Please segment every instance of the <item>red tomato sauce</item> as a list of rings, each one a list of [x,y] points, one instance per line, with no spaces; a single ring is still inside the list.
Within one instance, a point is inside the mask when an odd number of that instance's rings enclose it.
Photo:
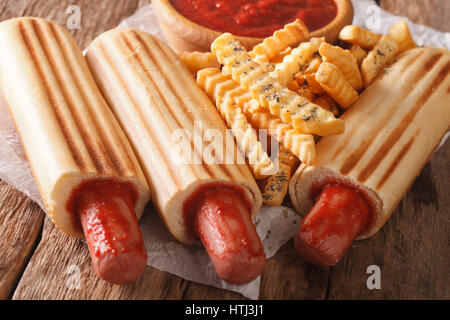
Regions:
[[[360,195],[367,205],[369,209],[369,213],[367,221],[365,226],[361,234],[368,230],[375,223],[376,217],[376,206],[366,193],[362,189],[355,186],[347,183],[340,179],[332,178],[327,178],[318,183],[315,184],[311,187],[310,198],[314,203],[318,200],[318,198],[324,189],[330,186],[340,186],[349,188],[356,192]]]
[[[222,32],[229,32],[237,36],[260,37],[262,38],[270,36],[276,31],[283,28],[285,24],[292,22],[298,18],[303,21],[310,31],[314,31],[323,27],[330,23],[337,16],[337,6],[334,0],[170,0],[175,9],[188,19],[205,27]]]
[[[332,236],[338,236],[334,240],[336,243],[338,239],[342,239],[343,245],[351,244],[351,241],[367,229],[370,213],[370,207],[358,191],[343,185],[333,184],[327,184],[317,199],[316,204],[308,215],[302,221],[301,227],[303,232],[310,232],[310,240],[313,245],[319,244],[325,239]],[[338,246],[340,244],[334,243]]]
[[[213,189],[227,189],[232,191],[238,195],[244,201],[246,206],[249,213],[252,211],[253,205],[248,199],[243,188],[237,187],[237,186],[224,183],[219,183],[215,182],[213,183],[209,183],[199,186],[185,201],[183,205],[183,215],[188,227],[192,235],[196,234],[195,229],[194,217],[195,209],[198,203],[206,192]]]
[[[217,257],[223,259],[226,253],[238,252],[243,248],[254,257],[262,255],[264,251],[257,236],[256,232],[252,233],[250,230],[254,227],[251,220],[249,211],[244,200],[236,193],[233,190],[225,188],[212,188],[203,193],[197,202],[194,212],[196,213],[195,228],[204,245],[209,253],[213,253]]]
[[[132,196],[128,190],[118,183],[107,181],[87,185],[81,192],[77,200],[76,209],[81,219],[85,236],[92,254],[98,257],[108,252],[114,255],[121,253],[132,252],[144,257],[146,254],[142,241],[131,238],[134,231],[139,229],[138,224],[134,209],[134,205]]]
[[[86,190],[92,188],[90,187],[95,186],[101,190],[107,188],[110,186],[118,186],[123,192],[122,197],[130,199],[133,210],[134,210],[134,206],[137,200],[137,193],[134,187],[131,183],[121,182],[111,179],[94,179],[83,182],[79,185],[72,191],[68,200],[66,204],[66,209],[72,216],[72,223],[75,229],[82,233],[83,231],[78,214],[79,200],[80,194]]]

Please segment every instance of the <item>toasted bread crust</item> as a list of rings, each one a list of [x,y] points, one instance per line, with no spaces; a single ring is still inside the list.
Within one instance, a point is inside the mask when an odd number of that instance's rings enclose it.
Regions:
[[[366,238],[376,233],[386,222],[450,127],[450,109],[448,103],[450,96],[450,53],[445,50],[430,48],[417,48],[404,53],[377,78],[365,91],[354,105],[342,117],[346,124],[346,132],[342,135],[323,138],[317,145],[317,161],[312,167],[301,166],[293,177],[290,187],[290,195],[296,209],[302,214],[306,214],[311,206],[310,192],[312,185],[331,177],[350,183],[366,192],[376,210],[375,223],[359,238]]]
[[[190,139],[194,152],[197,157],[197,165],[189,161],[180,161],[172,152],[177,149],[177,141],[170,138],[177,129],[185,130],[193,137],[196,124],[201,123],[203,133],[210,129],[221,131],[222,137],[227,136],[225,123],[211,101],[201,89],[197,86],[193,77],[173,51],[160,41],[147,33],[131,29],[114,29],[99,36],[88,49],[86,56],[90,67],[102,92],[125,131],[137,154],[149,183],[152,187],[152,200],[159,214],[171,233],[180,241],[187,244],[199,244],[196,236],[189,227],[184,214],[183,204],[201,185],[213,183],[228,184],[241,188],[253,206],[252,215],[256,215],[262,203],[262,197],[254,179],[246,164],[208,162],[204,157],[203,150],[199,150]],[[237,148],[231,135],[232,144],[223,140],[224,159],[233,159],[237,152]]]
[[[49,215],[58,228],[72,236],[83,237],[82,231],[74,220],[74,213],[69,212],[67,205],[73,190],[82,183],[94,179],[113,179],[119,182],[131,183],[135,187],[138,199],[135,207],[136,215],[140,217],[149,198],[149,190],[141,169],[129,143],[98,89],[81,52],[72,36],[62,27],[52,22],[37,18],[17,18],[0,23],[0,43],[9,49],[0,54],[0,75],[2,91],[17,129]]]

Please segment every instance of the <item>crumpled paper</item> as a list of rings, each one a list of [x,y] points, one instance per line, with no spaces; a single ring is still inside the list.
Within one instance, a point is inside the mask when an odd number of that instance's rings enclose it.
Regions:
[[[153,267],[176,275],[185,279],[237,292],[251,299],[257,299],[259,295],[260,283],[260,277],[245,285],[235,285],[224,282],[218,276],[204,249],[185,246],[174,239],[164,226],[157,215],[153,211],[145,213],[140,222],[149,258],[147,264]],[[0,178],[28,196],[35,201],[45,210],[37,187],[32,175],[17,133],[0,93]],[[284,207],[268,207],[264,206],[257,218],[256,227],[265,249],[266,255],[268,259],[275,255],[279,248],[293,237],[298,229],[300,217],[292,208]],[[367,28],[374,32],[381,33],[386,33],[391,25],[397,21],[404,18],[395,16],[379,8],[373,0],[353,0],[355,15],[353,23]],[[151,4],[141,8],[133,15],[121,22],[118,27],[129,27],[139,29],[150,33],[165,41],[152,8]],[[440,32],[428,27],[414,24],[407,19],[414,39],[418,45],[442,47],[450,49],[450,33]]]

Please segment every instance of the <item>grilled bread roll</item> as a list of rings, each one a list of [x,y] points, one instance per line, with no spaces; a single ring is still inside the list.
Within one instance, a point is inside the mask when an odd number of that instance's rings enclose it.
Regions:
[[[335,182],[351,186],[364,193],[369,201],[375,216],[369,228],[359,236],[359,239],[367,238],[377,232],[388,219],[434,151],[450,126],[450,52],[442,49],[428,48],[417,48],[401,54],[364,92],[359,99],[341,118],[345,121],[346,129],[344,134],[322,138],[317,145],[317,162],[312,166],[301,165],[293,177],[289,189],[291,199],[297,211],[302,214],[306,214],[313,204],[314,190],[319,189],[326,183]]]
[[[113,180],[134,190],[135,195],[134,210],[138,218],[142,215],[144,208],[150,197],[148,185],[139,164],[127,139],[119,124],[110,110],[98,89],[80,49],[66,29],[52,22],[36,18],[17,18],[0,23],[0,44],[3,49],[0,54],[0,84],[3,95],[19,134],[38,187],[50,217],[57,227],[71,236],[84,237],[80,222],[71,205],[75,191],[83,185],[91,181]]]
[[[191,74],[172,50],[163,43],[149,34],[131,29],[115,29],[102,34],[89,46],[86,57],[92,72],[103,94],[127,135],[139,159],[152,190],[152,200],[159,214],[171,233],[180,241],[190,245],[199,243],[197,235],[192,230],[185,213],[187,200],[204,186],[217,185],[228,185],[240,190],[251,205],[251,215],[255,217],[262,203],[262,197],[255,181],[245,162],[240,164],[226,164],[225,159],[234,159],[238,152],[233,138],[227,140],[226,126],[219,113],[206,95],[196,84]],[[170,137],[179,129],[184,130],[193,138],[196,124],[201,124],[203,133],[210,129],[220,132],[223,138],[222,144],[224,164],[210,163],[205,159],[202,146],[190,141],[197,161],[190,163],[181,160],[173,151],[178,149],[178,142]]]

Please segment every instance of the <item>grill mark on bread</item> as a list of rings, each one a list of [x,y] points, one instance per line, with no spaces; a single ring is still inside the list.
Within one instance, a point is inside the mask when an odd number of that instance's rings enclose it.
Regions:
[[[388,123],[392,116],[391,108],[385,106],[386,111],[383,116],[382,120],[378,121],[378,125],[371,130],[367,138],[363,140],[353,153],[348,156],[342,165],[340,169],[340,174],[346,175],[352,170],[366,153],[370,147],[372,142],[375,141],[381,132],[384,126]],[[441,57],[442,53],[434,55],[424,63],[422,68],[412,77],[410,79],[410,83],[417,83],[423,79],[423,78],[429,71],[438,61]],[[392,105],[396,106],[398,104],[409,96],[411,92],[407,90],[403,90],[402,95],[397,98]],[[422,55],[418,54],[411,60],[416,61],[417,57]],[[407,66],[411,66],[411,64],[408,60]],[[343,148],[339,148],[339,152],[340,150]],[[405,70],[403,68],[402,72]]]
[[[403,67],[401,71],[402,73],[404,72],[408,69],[422,56],[425,51],[423,50],[422,50],[419,52],[413,57],[405,64],[404,69]],[[398,61],[398,57],[391,63],[391,64],[396,63],[394,62]]]
[[[185,110],[184,115],[186,115],[192,124],[194,124],[195,120],[191,114],[181,98],[177,93],[175,89],[169,80],[164,76],[166,83],[170,88],[170,90],[174,96],[179,105]],[[195,147],[192,136],[190,140],[192,150],[202,162],[202,168],[206,171],[209,176],[214,176],[213,170],[206,163],[203,158],[203,143],[202,146],[202,150],[199,152]],[[142,38],[138,32],[133,31],[132,33],[143,47],[148,56],[153,63],[158,66],[158,69],[162,69],[158,63],[157,59],[155,58],[147,44]],[[179,128],[183,128],[183,126],[177,117],[170,108],[168,108],[170,113],[172,117],[178,124]],[[154,83],[155,83],[150,73],[145,69],[142,60],[141,64],[148,78]],[[163,99],[165,98],[155,85],[155,87]],[[162,50],[158,45],[158,49],[162,52]]]
[[[444,53],[440,52],[434,55],[428,60],[424,63],[424,68],[429,71],[433,68],[443,55],[443,54]]]
[[[112,127],[111,128],[105,127],[98,121],[96,116],[93,112],[97,106],[95,104],[100,104],[104,109],[104,116],[108,117],[110,110],[103,98],[99,93],[94,102],[87,96],[86,89],[79,84],[85,79],[80,78],[76,70],[77,66],[73,64],[74,60],[69,57],[65,51],[68,50],[68,47],[63,47],[59,44],[62,42],[61,36],[62,30],[57,30],[54,24],[50,24],[53,33],[56,39],[61,40],[57,42],[60,49],[69,68],[74,81],[86,106],[92,122],[94,124],[95,130],[102,142],[102,150],[106,160],[120,176],[125,176],[131,173],[136,173],[139,171],[129,152],[129,147],[124,140],[123,136],[116,129],[117,122],[111,123]],[[111,140],[110,136],[116,139]]]
[[[52,71],[57,83],[57,85],[63,97],[73,121],[74,124],[82,140],[81,144],[85,146],[94,166],[99,172],[104,173],[105,164],[102,164],[102,159],[100,154],[96,151],[96,147],[89,137],[88,131],[84,126],[80,117],[77,113],[77,109],[72,98],[68,92],[69,90],[62,76],[62,71],[58,69],[55,63],[56,57],[51,56],[52,46],[45,37],[45,32],[39,22],[33,19],[31,22],[32,28],[36,35],[40,45]],[[86,156],[81,150],[80,157],[84,157]],[[63,59],[66,59],[64,52],[62,52]]]
[[[133,97],[126,83],[113,63],[106,50],[103,44],[101,42],[97,44],[98,51],[98,55],[108,64],[115,76],[117,80],[130,100],[132,104],[136,106],[135,108],[141,120],[147,131],[152,137],[151,132],[153,132],[153,129],[149,127],[149,123],[145,120],[145,116],[140,108],[138,104]],[[168,163],[168,156],[163,153],[158,141],[152,139],[155,143],[158,152],[166,163]],[[169,174],[171,179],[166,180],[178,181],[174,178],[178,175],[177,174],[172,167],[169,167]],[[167,193],[169,193],[168,189],[164,183],[162,183],[157,187],[164,187]],[[103,78],[108,79],[108,76]],[[94,58],[97,59],[97,57]]]
[[[402,68],[402,73],[406,72],[422,55],[424,52],[423,50],[416,54],[417,55],[411,57],[405,64],[404,68]],[[351,132],[347,132],[346,134],[347,134],[346,138],[343,142],[344,145],[348,143],[349,143],[350,138],[351,140],[354,136],[356,131],[358,130],[359,126],[355,126],[353,127]],[[335,152],[332,157],[333,159],[337,157],[341,152],[343,148],[338,148]],[[368,119],[374,113],[378,111],[375,105],[372,109],[372,112],[368,114]],[[347,169],[345,174],[346,174],[351,171],[352,167],[348,169]],[[345,122],[345,112],[342,118]],[[398,99],[395,104],[399,104],[397,103],[402,99]],[[420,80],[425,74],[425,73],[419,78]],[[355,156],[356,162],[359,161],[359,157],[358,160]],[[398,59],[396,59],[391,63],[393,63]],[[349,163],[348,166],[350,165]]]
[[[159,89],[156,82],[146,68],[144,62],[139,54],[134,54],[134,57],[144,73],[146,77],[144,79],[142,76],[131,63],[133,69],[138,76],[142,81],[145,84],[147,81],[152,84],[160,98],[167,107],[167,110],[171,117],[177,124],[178,128],[182,129],[183,127],[179,119],[175,115],[169,106],[170,104],[165,95]],[[125,33],[119,33],[119,37],[116,37],[116,41],[117,45],[121,51],[126,54],[127,47],[131,54],[134,50],[133,46],[130,40]],[[154,102],[152,104],[159,113],[161,117],[165,122],[167,127],[170,127],[166,120],[164,119],[163,115],[164,111],[159,108],[159,104],[152,98],[150,99]],[[161,69],[160,67],[149,53],[150,52],[146,52],[149,56],[153,64],[159,69]],[[151,98],[155,94],[151,92],[148,86],[144,85],[145,89]],[[187,166],[191,172],[194,177],[198,178],[198,176],[191,166]],[[191,149],[198,154],[198,153],[194,146],[192,139],[190,139]],[[182,102],[177,95],[174,94],[178,104],[182,104]],[[125,44],[126,48],[118,41],[122,40]],[[168,81],[164,76],[164,80],[168,83]]]
[[[91,64],[93,63],[99,65],[101,60],[108,62],[110,64],[109,58],[102,52],[100,47],[103,44],[99,44],[94,47],[89,48],[89,60]],[[97,68],[96,73],[100,73],[104,76],[102,81],[107,82],[106,88],[107,87],[111,88],[113,83],[104,71],[103,68]],[[161,184],[157,186],[161,188],[159,189],[164,189],[166,193],[169,193],[167,186],[165,184]],[[162,157],[162,158],[166,158],[161,154],[159,144],[155,143],[158,150]],[[149,130],[146,123],[143,123],[147,130]],[[124,134],[128,137],[128,136],[124,129]],[[119,81],[122,86],[123,88],[123,83]],[[114,117],[116,116],[111,109]],[[115,67],[111,66],[111,70]],[[146,167],[142,167],[143,171]],[[135,155],[138,157],[138,154]],[[126,88],[123,89],[126,90]]]
[[[56,99],[52,92],[49,82],[44,71],[41,66],[41,62],[36,52],[36,48],[35,48],[23,22],[24,21],[18,21],[19,31],[26,47],[27,48],[34,65],[39,75],[43,85],[52,110],[58,123],[65,140],[67,146],[71,153],[73,160],[77,165],[81,172],[86,172],[88,166],[80,151],[74,141],[70,131],[59,107]]]
[[[162,47],[158,41],[152,38],[151,40],[160,50],[167,59],[180,59],[176,55],[169,51],[169,53],[167,51],[166,48]],[[224,172],[226,176],[232,180],[238,179],[239,177],[234,175],[230,168],[225,164],[216,164],[215,166],[219,168]],[[194,95],[193,97],[197,105],[201,105],[203,102],[199,100],[197,95]],[[237,168],[241,175],[246,175],[241,166],[237,164]],[[225,161],[228,149],[225,147],[223,157]],[[183,76],[181,73],[185,70],[177,69],[178,75]],[[193,84],[195,88],[202,92],[195,83],[193,80]],[[192,79],[192,75],[188,73],[189,79]],[[208,164],[204,161],[204,165],[208,167]],[[191,115],[188,109],[187,114]],[[173,55],[171,58],[168,53]],[[215,107],[213,111],[217,111]],[[175,89],[172,90],[176,93]],[[181,68],[185,68],[182,65]],[[209,97],[207,101],[210,101]],[[221,116],[219,115],[219,116],[221,120]],[[239,151],[236,149],[237,153]],[[234,143],[234,138],[233,141]]]
[[[209,164],[203,159],[203,151],[202,149],[201,155],[203,166],[210,176],[214,177],[214,169],[210,168]],[[215,164],[215,166],[219,168],[224,172],[226,176],[233,180],[234,176],[232,174],[225,165],[223,165]],[[152,38],[152,42],[157,46],[160,51],[167,59],[172,59],[166,54],[165,49],[161,47],[159,43]],[[191,112],[189,112],[188,106],[183,104],[186,114],[193,123],[195,120]],[[177,98],[182,101],[181,97],[180,96],[177,92],[176,90],[171,83],[167,80],[168,85],[171,87],[172,91]],[[198,102],[196,95],[192,97]],[[148,49],[147,45],[148,44],[144,43],[145,47]],[[177,59],[179,58],[177,57],[171,57]],[[179,70],[177,70],[178,75],[179,74]],[[141,39],[142,42],[142,38],[139,36]],[[226,148],[224,151],[226,152]],[[221,155],[224,156],[226,155]]]
[[[194,148],[193,149],[202,160],[202,168],[207,172],[209,176],[214,177],[218,176],[214,171],[215,168],[220,170],[224,175],[233,180],[234,178],[233,176],[226,166],[222,166],[217,164],[213,165],[216,167],[212,169],[209,164],[204,160],[203,155],[203,150],[199,152],[199,151]],[[185,111],[184,113],[189,119],[193,124],[195,120],[190,111],[188,106],[183,102],[176,90],[169,79],[165,78],[167,84],[178,101]],[[152,53],[145,40],[141,36],[138,32],[134,31],[133,30],[133,34],[136,38],[143,46],[144,50],[155,65],[159,65],[158,64],[157,60]],[[149,38],[155,46],[157,46],[161,53],[168,59],[171,59],[166,54],[157,41],[150,37]],[[173,113],[172,116],[176,119],[175,115]],[[177,121],[182,128],[182,124]],[[191,138],[191,146],[193,142]],[[150,76],[150,74],[147,75]]]
[[[392,162],[388,169],[384,174],[376,186],[376,189],[380,189],[386,182],[390,177],[395,170],[396,168],[409,151],[417,136],[420,131],[420,128],[410,139],[403,147]]]
[[[241,175],[246,176],[250,175],[247,169],[247,165],[244,160],[243,164],[238,164],[238,157],[242,157],[245,161],[245,155],[240,152],[239,148],[233,148],[232,153],[228,152],[228,149],[225,149],[225,153],[224,155],[225,159],[232,157],[236,162],[234,163],[239,165],[232,166],[237,169]],[[164,53],[168,59],[179,59],[177,55],[167,47],[161,45],[160,41],[153,39],[152,40],[160,49]],[[213,104],[213,112],[217,112],[218,118],[223,121],[219,111],[215,107],[213,103],[203,90],[200,89],[195,81],[191,81],[191,85],[201,94],[205,96],[205,100]],[[192,80],[192,75],[182,62],[179,69],[177,68],[178,73],[182,76],[191,80]],[[222,169],[227,171],[231,177],[239,178],[239,176],[233,176],[233,172],[229,171],[230,166],[226,165],[222,165]],[[194,97],[197,104],[201,105],[204,103],[196,94]],[[251,178],[254,176],[250,174]],[[232,140],[234,143],[234,138]],[[225,124],[225,128],[227,127]]]
[[[381,147],[375,152],[375,155],[364,169],[359,174],[357,178],[359,182],[364,183],[377,168],[383,159],[395,144],[401,137],[410,124],[414,119],[421,108],[433,94],[448,75],[450,70],[450,61],[448,61],[442,69],[438,73],[433,82],[430,84],[419,98],[408,114],[404,117],[396,128],[392,132]]]
[[[54,62],[57,58],[50,55],[50,49],[48,54],[46,53],[51,66],[68,107],[85,146],[94,165],[99,172],[103,174],[110,172],[114,172],[112,163],[104,149],[102,144],[97,142],[90,138],[91,135],[83,123],[83,121],[77,111],[76,103],[68,92],[69,92],[68,84],[66,84],[62,76],[63,71],[58,69]],[[95,133],[99,131],[95,118],[92,114],[90,109],[88,106],[89,102],[79,84],[81,80],[76,78],[75,73],[71,65],[71,59],[69,59],[60,44],[61,39],[57,32],[52,24],[49,24],[52,34],[57,41],[56,47],[60,52],[63,59],[70,71],[70,78],[72,83],[82,98],[82,102],[91,119],[95,129]],[[46,32],[43,30],[43,26],[35,20],[33,20],[34,27],[37,32],[41,44],[45,42],[46,47],[50,48],[53,46],[46,37]],[[115,167],[120,174],[123,174],[123,170],[119,167]]]

